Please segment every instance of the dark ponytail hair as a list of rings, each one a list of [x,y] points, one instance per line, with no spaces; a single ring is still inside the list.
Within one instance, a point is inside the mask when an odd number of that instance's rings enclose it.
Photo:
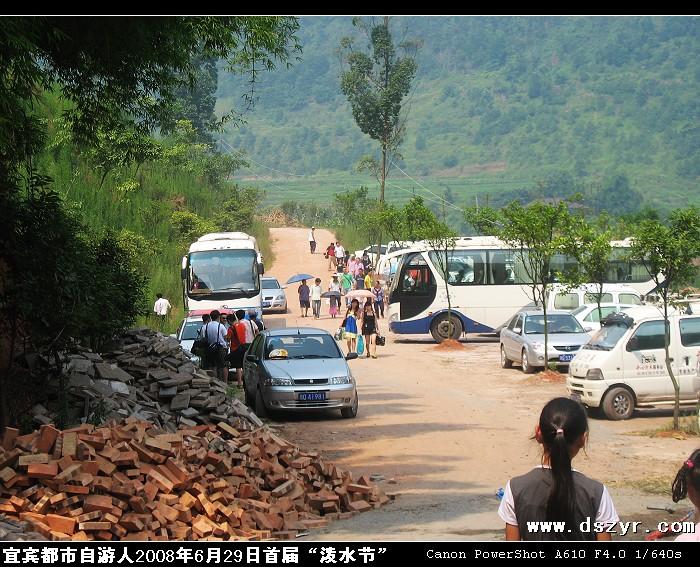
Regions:
[[[674,502],[678,502],[687,497],[688,489],[688,485],[692,486],[695,491],[700,494],[700,448],[693,452],[683,464],[679,470],[672,484],[672,497]]]
[[[539,423],[542,444],[549,456],[551,468],[552,485],[546,507],[546,520],[551,521],[565,521],[572,534],[579,534],[579,529],[575,519],[575,509],[576,497],[572,471],[570,451],[573,446],[588,429],[587,415],[582,405],[570,399],[561,397],[552,400],[546,404],[541,413]]]

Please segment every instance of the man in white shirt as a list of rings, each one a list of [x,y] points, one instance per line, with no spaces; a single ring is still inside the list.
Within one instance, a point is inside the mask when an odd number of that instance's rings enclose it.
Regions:
[[[156,302],[155,302],[153,310],[158,318],[162,327],[167,317],[169,309],[171,309],[171,305],[167,299],[163,298],[162,294],[158,293]]]
[[[321,294],[322,296],[321,279],[316,277],[315,281],[315,285],[311,287],[311,298],[313,313],[315,319],[320,319]]]
[[[309,239],[310,250],[311,254],[315,253],[316,245],[315,236],[314,232],[316,228],[312,226],[310,231],[309,234],[308,241]]]
[[[342,246],[340,242],[336,242],[335,249],[335,254],[337,265],[338,272],[342,272],[344,263],[345,254],[345,250],[343,246]]]

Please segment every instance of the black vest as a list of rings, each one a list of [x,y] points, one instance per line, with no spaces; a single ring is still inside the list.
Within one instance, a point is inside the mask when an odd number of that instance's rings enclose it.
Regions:
[[[547,502],[552,484],[551,470],[547,468],[535,468],[527,474],[511,479],[510,486],[514,501],[514,508],[522,540],[596,540],[596,535],[592,530],[588,533],[577,533],[581,523],[590,519],[590,527],[595,522],[602,498],[604,488],[602,484],[585,476],[581,473],[573,471],[573,476],[576,498],[575,509],[575,526],[567,526],[567,529],[573,529],[573,533],[562,533],[558,534],[554,532],[545,533],[528,531],[528,522],[540,522],[547,521],[546,514]]]

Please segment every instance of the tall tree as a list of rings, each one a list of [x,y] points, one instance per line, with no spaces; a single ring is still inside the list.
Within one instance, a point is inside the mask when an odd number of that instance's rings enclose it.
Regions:
[[[534,202],[525,207],[515,201],[500,211],[487,208],[475,209],[467,209],[465,213],[466,220],[481,232],[495,236],[513,247],[528,278],[531,299],[543,309],[544,327],[544,347],[545,365],[548,365],[548,345],[547,300],[554,275],[551,268],[553,258],[565,250],[565,236],[570,230],[572,219],[568,209],[568,203],[563,201],[556,204]]]
[[[365,160],[365,166],[376,171],[380,186],[380,204],[385,202],[385,187],[392,156],[396,157],[404,136],[407,111],[404,101],[410,91],[412,81],[415,76],[417,67],[414,55],[418,46],[417,42],[403,42],[398,46],[399,56],[390,28],[390,17],[384,16],[381,20],[353,18],[353,24],[364,32],[368,40],[368,52],[358,51],[352,38],[343,38],[340,49],[345,69],[341,74],[341,90],[350,103],[354,119],[361,131],[380,143],[381,161],[373,160],[373,167]]]
[[[679,428],[680,397],[680,385],[674,371],[669,349],[670,341],[670,329],[668,308],[670,301],[670,294],[693,280],[697,273],[697,268],[692,261],[700,255],[700,211],[692,207],[687,209],[676,209],[670,214],[667,226],[656,220],[644,220],[633,228],[632,239],[631,256],[643,264],[656,285],[662,301],[665,326],[664,348],[666,368],[672,382],[675,396],[673,425],[675,430]]]

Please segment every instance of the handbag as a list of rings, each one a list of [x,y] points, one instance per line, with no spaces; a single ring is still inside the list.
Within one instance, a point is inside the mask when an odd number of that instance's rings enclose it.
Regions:
[[[204,327],[204,332],[202,337],[202,329],[200,329],[200,333],[193,343],[191,350],[192,353],[196,355],[201,357],[206,353],[208,345],[206,335],[206,324]]]
[[[377,347],[378,346],[385,346],[386,342],[386,338],[382,335],[377,334],[375,339]]]
[[[364,339],[362,335],[359,335],[357,339],[357,346],[356,350],[358,355],[359,355],[363,354],[364,350]]]

